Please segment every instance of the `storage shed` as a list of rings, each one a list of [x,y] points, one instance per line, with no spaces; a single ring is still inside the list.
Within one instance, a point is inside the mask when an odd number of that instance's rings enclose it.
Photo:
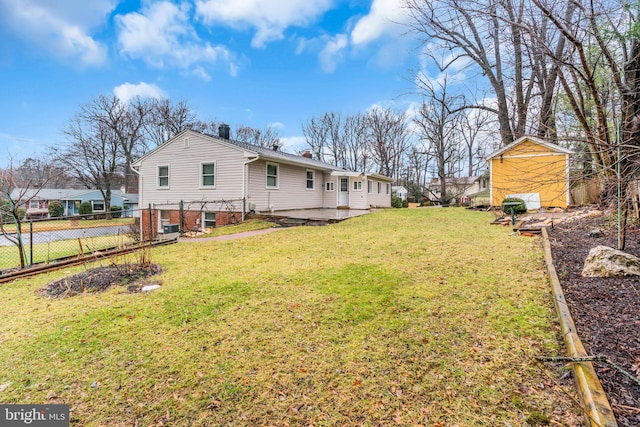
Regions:
[[[518,197],[525,201],[528,209],[538,209],[542,207],[557,207],[566,208],[570,202],[569,167],[572,151],[549,142],[534,137],[524,136],[515,141],[511,144],[487,157],[490,173],[490,198],[492,206],[500,206],[503,200],[508,197]]]

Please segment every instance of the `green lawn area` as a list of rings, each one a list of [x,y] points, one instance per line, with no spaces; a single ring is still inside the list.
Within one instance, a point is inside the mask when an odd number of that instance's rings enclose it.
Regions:
[[[264,229],[278,227],[275,223],[258,219],[249,219],[239,224],[227,225],[210,229],[210,233],[204,233],[193,238],[199,238],[216,237],[220,236]]]
[[[33,223],[33,231],[36,232],[61,230],[81,228],[87,228],[125,225],[134,223],[135,218],[115,218],[110,220],[102,219],[75,219],[35,221]],[[8,233],[14,233],[16,230],[16,226],[12,224],[4,224],[4,230]],[[30,223],[27,221],[21,223],[21,229],[23,233],[28,233],[30,229]]]
[[[65,257],[85,254],[89,254],[95,251],[109,248],[122,247],[134,241],[131,237],[124,235],[109,235],[107,236],[90,237],[61,240],[44,243],[38,243],[33,245],[33,264],[47,262]],[[20,266],[20,256],[17,246],[0,246],[0,270],[12,268]],[[26,245],[27,257],[29,260],[31,256],[30,248]]]
[[[508,228],[489,225],[492,214],[452,208],[387,210],[324,227],[298,227],[241,240],[170,245],[153,249],[152,261],[162,265],[161,288],[150,293],[128,294],[122,286],[101,294],[89,294],[67,299],[43,299],[34,293],[47,282],[83,269],[74,268],[0,286],[0,400],[4,403],[66,403],[72,406],[72,425],[92,426],[171,425],[178,426],[335,425],[486,426],[567,425],[567,413],[562,411],[575,393],[556,385],[557,373],[535,361],[535,356],[560,354],[558,329],[545,272],[541,246],[538,239],[512,236]]]

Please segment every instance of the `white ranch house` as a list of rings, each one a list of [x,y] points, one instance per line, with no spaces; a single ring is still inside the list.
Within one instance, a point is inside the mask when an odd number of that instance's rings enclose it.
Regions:
[[[346,170],[311,158],[308,152],[302,156],[286,153],[278,150],[230,140],[228,126],[221,126],[219,135],[215,136],[186,130],[143,156],[133,166],[139,175],[139,206],[157,211],[157,217],[151,216],[151,221],[157,221],[159,229],[167,222],[180,223],[185,228],[225,224],[248,212],[267,213],[285,210],[308,209],[366,209],[391,206],[391,179],[383,175]],[[182,201],[182,212],[179,219],[176,212],[177,206]]]

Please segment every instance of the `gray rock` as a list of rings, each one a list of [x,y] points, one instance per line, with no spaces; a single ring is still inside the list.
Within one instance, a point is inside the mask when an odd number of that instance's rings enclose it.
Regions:
[[[587,277],[604,277],[627,276],[636,276],[640,275],[640,258],[634,256],[630,254],[605,246],[598,246],[591,249],[585,261],[582,272],[582,276]]]
[[[603,231],[600,229],[591,229],[593,230],[589,231],[589,237],[593,238],[597,238],[605,236],[604,235]]]

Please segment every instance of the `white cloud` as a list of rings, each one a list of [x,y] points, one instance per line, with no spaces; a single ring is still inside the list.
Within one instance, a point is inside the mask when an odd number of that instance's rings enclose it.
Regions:
[[[119,15],[115,18],[118,29],[118,43],[122,54],[131,58],[140,59],[151,65],[159,68],[169,66],[187,69],[194,67],[192,73],[206,79],[207,74],[202,63],[214,64],[220,62],[229,63],[229,73],[234,76],[237,72],[237,66],[233,62],[233,56],[229,50],[222,46],[214,46],[207,42],[200,40],[190,22],[190,6],[186,3],[176,4],[166,1],[160,1],[142,8],[140,12],[134,12],[124,15]]]
[[[330,73],[334,71],[338,62],[341,58],[345,49],[347,48],[348,42],[347,36],[343,34],[339,34],[327,42],[323,50],[319,54],[319,58],[321,66],[324,72]]]
[[[267,126],[272,128],[275,129],[279,130],[284,128],[285,126],[283,123],[279,122],[271,122],[273,123],[268,123],[268,125]]]
[[[166,98],[164,91],[154,84],[150,84],[143,82],[136,84],[127,82],[112,89],[114,93],[122,103],[127,103],[132,99],[136,97],[145,98],[152,98],[159,99]]]
[[[218,0],[196,0],[196,13],[206,25],[221,24],[236,28],[254,28],[256,32],[251,43],[253,47],[262,48],[269,42],[282,39],[284,31],[291,26],[306,26],[332,7],[334,0],[246,0],[240,1]]]
[[[309,148],[305,136],[294,136],[292,137],[280,137],[280,143],[282,144],[283,150],[290,152],[300,151]]]
[[[79,63],[85,66],[95,66],[103,64],[107,58],[107,47],[90,36],[90,31],[99,25],[106,24],[109,13],[115,8],[116,2],[112,0],[97,0],[93,1],[73,0],[62,0],[53,2],[44,0],[0,0],[0,20],[5,29],[22,38],[28,40],[62,58],[79,58]]]
[[[399,23],[406,21],[406,16],[402,6],[402,0],[373,0],[369,14],[358,20],[351,33],[351,42],[355,45],[362,45],[367,44],[389,34],[396,35],[400,32],[402,28]]]

